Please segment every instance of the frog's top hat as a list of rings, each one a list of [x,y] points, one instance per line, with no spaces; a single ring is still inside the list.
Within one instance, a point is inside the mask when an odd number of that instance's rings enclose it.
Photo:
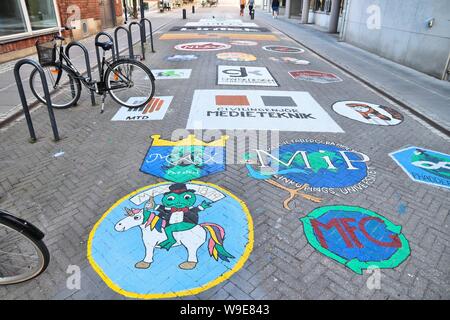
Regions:
[[[195,190],[191,189],[187,189],[187,188],[186,184],[182,183],[177,183],[170,185],[169,188],[170,191],[165,194],[172,193],[181,194],[187,192],[195,192]]]

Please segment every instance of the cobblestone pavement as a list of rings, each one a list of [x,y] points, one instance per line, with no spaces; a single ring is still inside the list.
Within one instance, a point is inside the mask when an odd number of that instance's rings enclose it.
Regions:
[[[0,206],[37,225],[46,233],[45,241],[51,253],[51,262],[46,272],[36,279],[20,285],[0,287],[0,299],[126,299],[124,295],[110,289],[93,269],[87,258],[87,243],[90,232],[102,215],[119,199],[135,190],[165,180],[145,174],[139,170],[151,142],[151,135],[158,134],[165,139],[171,139],[173,130],[186,127],[194,90],[199,89],[307,91],[345,132],[341,133],[311,132],[280,132],[280,142],[295,139],[311,139],[339,143],[370,156],[370,167],[376,171],[376,180],[362,191],[348,194],[310,193],[323,199],[320,204],[298,197],[290,204],[292,211],[282,207],[288,193],[262,181],[249,177],[247,168],[242,164],[229,164],[225,171],[199,179],[223,187],[246,203],[254,222],[254,248],[241,268],[224,281],[200,293],[183,297],[189,299],[450,299],[450,203],[447,189],[412,181],[388,154],[410,145],[448,153],[450,145],[449,139],[392,103],[307,51],[294,57],[311,61],[310,66],[296,66],[268,58],[286,56],[262,50],[262,45],[281,45],[299,47],[296,43],[273,29],[268,33],[278,37],[279,41],[258,40],[257,46],[235,46],[230,50],[254,54],[258,60],[250,62],[221,61],[216,58],[216,52],[194,52],[200,59],[184,62],[170,62],[165,59],[168,55],[192,53],[173,50],[176,44],[203,40],[158,40],[172,27],[214,16],[229,19],[240,19],[235,8],[200,9],[187,20],[174,20],[155,36],[156,53],[150,55],[145,63],[153,69],[179,68],[192,69],[191,79],[182,80],[157,80],[156,96],[173,96],[173,100],[163,120],[114,122],[110,120],[120,107],[108,97],[105,113],[100,115],[99,107],[90,107],[88,92],[84,91],[78,107],[55,111],[62,140],[56,143],[51,140],[51,132],[45,108],[39,108],[32,113],[38,140],[34,145],[27,142],[28,133],[24,119],[19,119],[0,132]],[[309,244],[300,219],[319,206],[344,205],[366,208],[381,215],[402,228],[402,234],[409,240],[410,256],[396,268],[382,269],[380,286],[376,288],[367,285],[372,273],[357,274],[342,264],[322,254]],[[360,100],[393,107],[403,114],[404,122],[394,126],[369,125],[339,115],[330,108],[334,102],[344,100]],[[255,87],[216,85],[217,65],[266,66],[280,87]],[[333,73],[344,81],[324,84],[292,79],[287,71],[309,69]],[[81,286],[80,290],[67,288],[68,266],[77,265],[81,270]],[[261,27],[269,27],[257,18],[253,21]],[[219,38],[211,40],[228,43],[231,39]],[[61,157],[53,156],[60,151],[65,152]],[[253,23],[245,16],[244,21]]]

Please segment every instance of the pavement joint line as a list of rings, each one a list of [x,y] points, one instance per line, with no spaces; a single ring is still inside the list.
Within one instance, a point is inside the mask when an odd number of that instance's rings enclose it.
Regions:
[[[4,119],[0,118],[0,129],[7,128],[8,125],[19,119],[23,116],[23,110],[21,107],[21,109],[14,112],[10,115],[5,117]],[[30,112],[44,105],[44,104],[39,105],[41,104],[40,103],[36,98],[33,102],[29,103],[28,107]],[[173,22],[167,22],[153,30],[153,34],[158,31],[170,24]],[[96,64],[92,69],[91,67],[91,72],[93,72],[99,68]],[[126,47],[119,51],[119,55],[125,51],[129,49]],[[140,42],[140,38],[135,42],[133,43],[133,47],[134,46]],[[87,75],[87,70],[86,70],[80,74],[83,76]],[[17,108],[17,107],[22,105],[20,103],[14,107],[13,110]],[[113,58],[111,57],[107,59],[109,61]],[[24,59],[26,58],[25,56]]]
[[[341,71],[359,81],[368,87],[384,97],[395,102],[399,106],[409,111],[409,112],[428,124],[442,133],[447,137],[450,137],[450,130],[441,125],[437,123],[433,120],[424,115],[397,98],[378,87],[372,84],[368,81],[357,75],[344,66],[334,62],[309,46],[306,45],[302,42],[295,39],[290,35],[284,32],[280,29],[269,22],[265,22],[275,29],[281,32],[290,39],[304,47],[322,59],[326,61]]]

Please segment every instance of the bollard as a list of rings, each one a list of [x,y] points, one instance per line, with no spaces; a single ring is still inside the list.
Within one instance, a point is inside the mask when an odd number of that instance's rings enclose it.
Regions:
[[[192,13],[195,14],[195,6],[192,6]]]
[[[250,15],[251,15],[251,20],[255,20],[254,19],[255,10],[253,8]]]
[[[182,12],[183,19],[186,19],[186,9],[183,9]]]

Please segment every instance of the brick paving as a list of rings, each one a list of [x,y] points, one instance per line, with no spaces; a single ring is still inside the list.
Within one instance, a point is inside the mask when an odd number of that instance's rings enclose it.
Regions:
[[[170,27],[184,25],[187,20],[172,20],[163,30],[156,33],[155,44],[157,52],[149,55],[145,63],[154,69],[175,68],[192,68],[191,80],[157,80],[156,96],[175,96],[164,119],[159,121],[110,122],[119,106],[108,97],[105,113],[100,115],[98,107],[91,107],[88,94],[84,89],[78,107],[55,111],[57,121],[62,140],[57,143],[53,142],[45,108],[39,108],[32,113],[38,140],[34,145],[27,142],[28,133],[24,119],[20,119],[0,131],[0,206],[37,225],[46,233],[45,241],[49,248],[52,259],[47,271],[38,278],[24,284],[0,287],[0,299],[122,299],[126,298],[111,290],[91,267],[86,257],[87,240],[91,229],[104,212],[123,196],[141,187],[163,181],[138,171],[151,141],[150,135],[157,134],[168,140],[175,129],[185,128],[194,89],[260,90],[260,87],[216,86],[216,64],[266,66],[281,86],[267,90],[308,91],[346,133],[324,133],[280,132],[280,141],[299,138],[331,141],[343,144],[369,155],[371,166],[376,169],[376,181],[363,191],[352,195],[324,195],[321,205],[299,198],[294,201],[292,211],[283,210],[282,203],[287,194],[266,183],[248,177],[246,167],[240,164],[229,164],[226,171],[200,180],[219,185],[245,201],[254,220],[254,249],[244,266],[227,280],[188,299],[450,299],[450,200],[446,189],[413,182],[387,154],[409,144],[448,153],[450,140],[423,122],[308,51],[298,56],[311,62],[307,69],[331,72],[342,78],[342,82],[327,85],[291,79],[287,71],[304,68],[274,61],[268,58],[276,55],[261,49],[262,45],[277,44],[292,46],[298,45],[277,31],[270,29],[281,41],[258,41],[258,45],[234,47],[230,50],[253,54],[259,59],[255,62],[239,63],[216,60],[216,52],[194,52],[200,59],[187,62],[168,62],[165,57],[175,54],[191,54],[174,50],[175,45],[190,40],[158,40]],[[299,219],[319,206],[341,204],[367,208],[382,215],[397,225],[402,226],[411,248],[411,256],[395,269],[382,269],[381,289],[371,290],[366,285],[368,274],[359,275],[316,251],[307,241]],[[359,100],[393,106],[404,115],[404,123],[393,127],[371,126],[342,117],[331,110],[331,105],[338,100]],[[238,19],[237,10],[221,9],[220,14],[212,9],[199,9],[187,22],[213,16]],[[81,270],[81,290],[71,290],[66,287],[68,265],[78,265]],[[271,28],[261,20],[255,19],[258,26]],[[399,204],[406,204],[406,212],[399,213]],[[65,154],[57,158],[52,155],[62,150]]]

